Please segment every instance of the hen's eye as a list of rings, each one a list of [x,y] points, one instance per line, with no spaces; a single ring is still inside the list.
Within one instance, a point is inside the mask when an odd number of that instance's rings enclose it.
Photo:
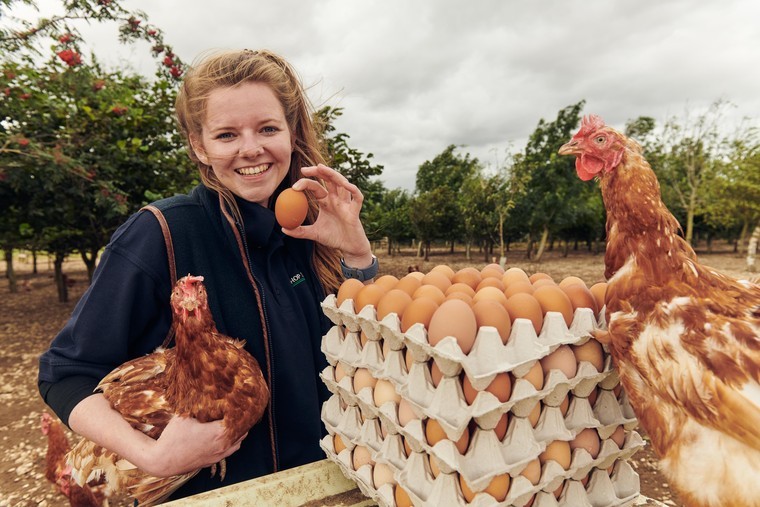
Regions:
[[[605,142],[606,138],[603,136],[598,136],[595,138],[595,142],[599,144],[601,144]]]

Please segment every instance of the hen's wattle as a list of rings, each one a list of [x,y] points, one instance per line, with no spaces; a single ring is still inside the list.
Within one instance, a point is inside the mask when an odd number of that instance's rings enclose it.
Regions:
[[[117,411],[136,429],[157,439],[173,416],[193,417],[203,422],[223,420],[228,445],[237,441],[261,418],[269,401],[269,389],[256,360],[244,348],[245,342],[219,334],[212,318],[202,277],[188,275],[177,282],[171,296],[175,347],[158,349],[153,353],[127,362],[115,369],[100,382],[97,388]],[[163,478],[150,476],[117,455],[83,438],[69,453],[68,458],[73,468],[72,474],[80,484],[95,476],[103,475],[112,490],[125,492],[137,499],[140,505],[152,505],[162,501],[199,471]]]

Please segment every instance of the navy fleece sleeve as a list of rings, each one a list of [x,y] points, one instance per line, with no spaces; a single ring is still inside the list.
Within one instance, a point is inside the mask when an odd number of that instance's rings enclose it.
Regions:
[[[162,343],[168,332],[171,322],[169,303],[170,287],[167,253],[160,225],[152,214],[143,212],[133,216],[115,232],[100,261],[90,286],[77,304],[71,317],[40,358],[39,379],[40,393],[47,404],[66,423],[74,406],[91,393],[98,381],[117,366],[128,360],[151,352]]]

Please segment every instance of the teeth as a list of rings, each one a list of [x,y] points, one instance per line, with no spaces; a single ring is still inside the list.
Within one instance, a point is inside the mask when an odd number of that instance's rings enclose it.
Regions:
[[[260,174],[264,172],[269,169],[270,165],[268,164],[263,164],[253,167],[249,167],[237,169],[236,172],[242,175],[255,175]]]

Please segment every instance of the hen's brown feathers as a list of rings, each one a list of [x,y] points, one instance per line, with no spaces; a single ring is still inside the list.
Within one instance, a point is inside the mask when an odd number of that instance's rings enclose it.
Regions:
[[[98,388],[113,407],[136,429],[157,439],[173,416],[193,417],[203,422],[223,420],[228,443],[236,442],[260,419],[269,401],[269,390],[257,362],[244,348],[244,342],[220,334],[217,330],[208,307],[203,278],[188,275],[177,282],[171,297],[174,320],[175,347],[167,349],[159,348],[153,353],[127,362],[114,370],[99,383]],[[127,491],[143,505],[151,505],[164,499],[199,471],[163,479],[149,476],[127,461],[89,441],[82,440],[68,456],[80,481],[102,473],[115,489]]]

